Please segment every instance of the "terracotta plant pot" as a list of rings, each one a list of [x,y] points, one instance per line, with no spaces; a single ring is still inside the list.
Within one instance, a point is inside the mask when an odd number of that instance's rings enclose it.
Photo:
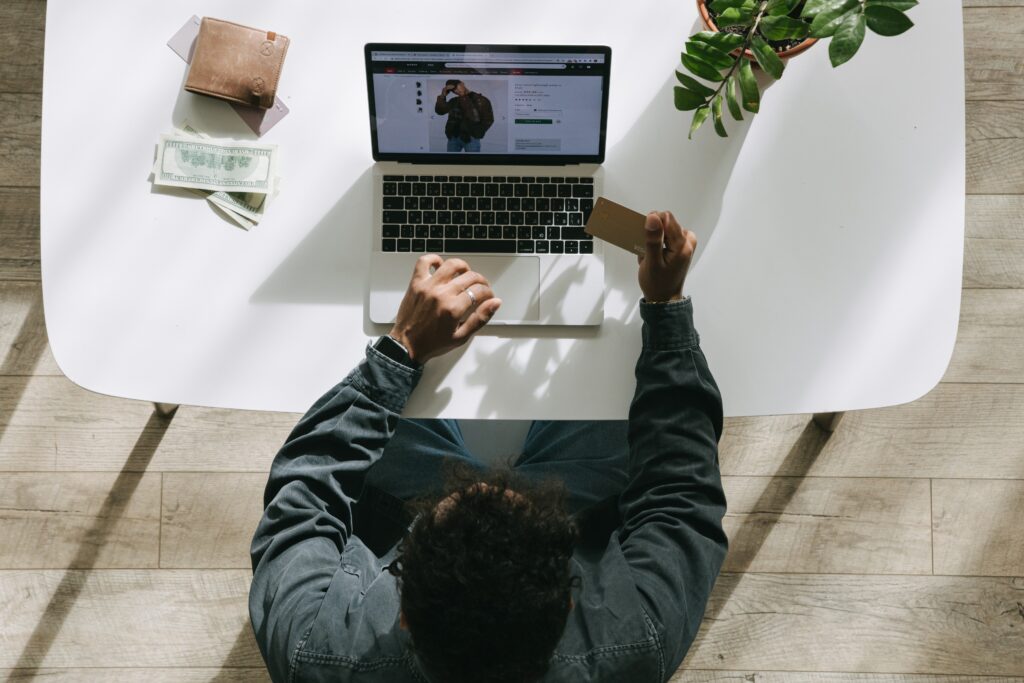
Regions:
[[[807,38],[791,48],[776,53],[782,59],[787,59],[805,51],[815,44],[818,39],[814,38]],[[705,0],[697,0],[697,5],[702,21],[709,31],[718,32],[720,31],[712,19],[706,6]],[[756,61],[752,53],[749,49],[744,51],[744,56],[749,60],[754,61],[756,66]]]

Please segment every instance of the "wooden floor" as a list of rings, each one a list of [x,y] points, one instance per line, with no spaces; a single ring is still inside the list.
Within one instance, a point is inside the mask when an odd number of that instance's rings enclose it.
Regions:
[[[810,424],[807,416],[728,420],[720,458],[731,508],[726,522],[733,545],[697,640],[675,682],[845,683],[855,682],[944,683],[1024,681],[1024,0],[966,0],[967,235],[959,342],[943,384],[913,405],[848,414],[830,439]],[[64,378],[48,350],[41,301],[38,194],[44,3],[37,0],[3,0],[0,4],[0,288],[0,538],[0,674],[12,680],[107,681],[245,681],[266,679],[247,621],[248,543],[260,510],[260,494],[272,456],[297,416],[182,407],[170,421],[155,415],[149,404],[92,395]]]

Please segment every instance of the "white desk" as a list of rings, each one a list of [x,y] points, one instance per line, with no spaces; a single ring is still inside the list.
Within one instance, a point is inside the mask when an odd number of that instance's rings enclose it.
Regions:
[[[702,247],[687,283],[700,333],[729,415],[837,411],[909,402],[932,388],[944,372],[953,348],[959,309],[964,221],[964,100],[961,8],[953,1],[923,3],[909,13],[917,25],[902,37],[883,39],[870,33],[856,58],[833,72],[820,45],[791,62],[783,79],[764,92],[762,114],[728,125],[732,137],[720,141],[709,125],[687,143],[688,115],[673,110],[671,92],[680,46],[696,26],[693,2],[520,2],[374,3],[213,0],[201,4],[50,0],[47,13],[42,140],[42,271],[46,320],[54,356],[66,375],[87,390],[160,402],[300,412],[361,359],[366,341],[384,330],[368,323],[364,310],[371,214],[370,151],[362,45],[367,41],[609,44],[613,50],[605,194],[640,210],[668,208],[699,236]],[[262,223],[247,233],[218,218],[202,200],[150,191],[149,174],[156,140],[187,117],[213,135],[254,137],[228,105],[182,92],[185,66],[164,44],[193,12],[278,31],[293,39],[279,88],[292,113],[263,138],[283,149],[283,191]],[[605,322],[598,330],[492,328],[461,351],[432,362],[407,409],[408,416],[531,418],[619,418],[627,414],[639,341],[635,258],[609,249]]]

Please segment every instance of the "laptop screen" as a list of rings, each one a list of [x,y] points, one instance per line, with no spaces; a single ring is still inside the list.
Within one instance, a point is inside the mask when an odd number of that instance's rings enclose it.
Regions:
[[[550,46],[369,44],[365,47],[371,130],[374,159],[430,163],[600,163],[604,158],[611,48],[601,46]]]

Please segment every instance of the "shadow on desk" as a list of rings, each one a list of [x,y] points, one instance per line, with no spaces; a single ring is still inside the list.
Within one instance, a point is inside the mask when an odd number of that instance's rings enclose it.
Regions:
[[[723,198],[750,127],[757,124],[755,114],[745,114],[745,121],[727,121],[729,137],[722,139],[715,134],[710,123],[695,133],[691,141],[688,136],[692,112],[676,111],[673,102],[673,88],[679,85],[674,73],[669,73],[625,135],[610,147],[605,165],[605,195],[638,211],[670,210],[684,227],[695,232],[698,238],[698,248],[694,263],[711,240],[720,216]]]
[[[372,226],[371,206],[373,201],[372,168],[367,168],[351,185],[338,201],[308,233],[302,241],[257,289],[250,298],[251,303],[307,303],[320,304],[365,305],[365,285],[369,280]]]
[[[586,353],[580,353],[578,345],[573,343],[567,349],[549,345],[533,348],[525,364],[517,363],[518,350],[521,344],[530,344],[536,335],[530,335],[528,330],[517,330],[523,333],[510,336],[485,358],[481,358],[477,366],[466,378],[467,384],[481,386],[484,391],[479,403],[478,416],[496,419],[506,410],[511,396],[514,403],[529,402],[542,397],[563,405],[576,405],[587,402],[587,398],[572,379],[580,374],[575,368],[580,365],[594,369]],[[614,319],[606,319],[602,326],[602,334],[616,336],[628,333],[627,323]],[[633,385],[614,388],[622,394],[623,415],[633,394]],[[494,367],[504,368],[500,381],[495,381]],[[635,363],[635,357],[621,359],[623,363]]]
[[[538,326],[486,325],[477,335],[503,340],[493,352],[478,356],[477,367],[465,379],[469,385],[479,385],[485,388],[477,414],[480,419],[498,418],[503,407],[507,408],[510,395],[516,401],[527,401],[534,396],[546,395],[555,389],[564,400],[578,402],[580,398],[578,389],[569,380],[573,373],[562,371],[573,362],[586,362],[579,354],[573,354],[574,342],[567,351],[546,344],[530,349],[529,358],[525,365],[516,361],[522,344],[534,344],[538,338],[570,340],[595,339],[598,335],[607,336],[624,327],[625,323],[607,317],[601,326]],[[407,407],[412,414],[435,414],[444,410],[451,399],[451,387],[437,388],[470,347],[470,343],[433,360],[426,366],[419,388]],[[548,295],[554,300],[565,298],[569,290],[582,279],[582,273],[568,269],[548,284]],[[366,320],[363,331],[370,336],[387,333],[388,326],[374,324]],[[504,368],[499,381],[495,381],[494,367]]]

